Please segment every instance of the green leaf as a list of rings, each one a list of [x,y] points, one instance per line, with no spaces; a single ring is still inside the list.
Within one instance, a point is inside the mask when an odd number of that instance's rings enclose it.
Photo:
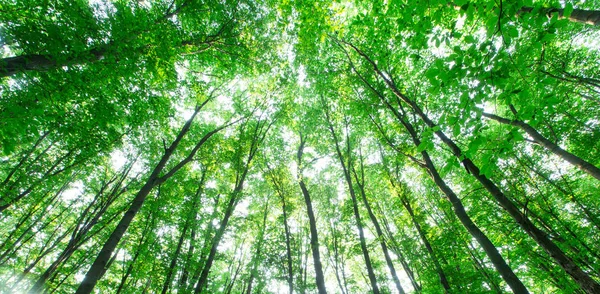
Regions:
[[[571,15],[574,9],[572,3],[568,2],[567,2],[563,11],[563,15],[565,18],[569,18]]]

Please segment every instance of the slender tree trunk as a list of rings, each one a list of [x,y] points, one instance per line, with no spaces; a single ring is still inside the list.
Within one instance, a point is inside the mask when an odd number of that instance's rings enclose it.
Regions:
[[[486,235],[474,224],[466,212],[460,199],[442,179],[434,165],[427,151],[423,150],[421,153],[422,157],[425,162],[425,166],[435,183],[446,196],[452,205],[455,213],[467,230],[477,241],[484,250],[496,269],[511,288],[514,293],[528,293],[527,289],[507,264],[496,248]],[[380,99],[394,115],[409,133],[415,146],[418,147],[421,142],[413,126],[408,121],[405,115],[398,112],[381,93],[377,91],[361,76],[359,77],[378,95]],[[374,63],[371,62],[376,71],[383,76]],[[401,104],[399,104],[400,110],[404,112]],[[419,116],[424,115],[421,111]],[[361,51],[363,57],[367,58]],[[403,204],[408,202],[403,200]],[[355,50],[359,49],[353,46]]]
[[[421,240],[425,246],[429,255],[433,262],[437,272],[440,282],[444,288],[446,293],[451,293],[452,291],[445,273],[439,262],[438,258],[435,254],[427,236],[426,232],[425,232],[416,218],[414,212],[410,203],[403,195],[399,194],[399,196],[403,205],[409,214],[411,221],[416,229]]]
[[[406,273],[410,280],[414,290],[418,293],[422,291],[421,287],[417,281],[416,277],[414,273],[403,254],[401,248],[398,244],[391,232],[389,225],[384,213],[381,212],[383,224],[389,239],[391,241],[390,248],[398,257]]]
[[[291,235],[289,227],[286,203],[286,195],[283,184],[276,179],[275,171],[270,168],[267,163],[267,166],[271,172],[271,179],[278,194],[281,200],[282,205],[282,209],[284,229],[286,242],[286,252],[287,272],[288,274],[286,278],[288,283],[289,290],[289,294],[293,294],[293,273],[292,264],[293,262],[292,257],[290,235]]]
[[[298,167],[299,167],[298,179],[299,185],[302,191],[307,208],[307,212],[309,220],[310,236],[310,246],[312,253],[315,270],[317,288],[319,294],[327,294],[326,290],[324,276],[320,257],[319,248],[318,231],[317,233],[316,221],[309,192],[304,182],[302,174],[302,158],[305,141],[304,140],[302,134],[300,134],[300,145],[297,154]]]
[[[77,290],[75,294],[86,294],[91,293],[98,280],[102,277],[111,256],[129,226],[131,222],[142,206],[147,196],[155,186],[159,185],[174,175],[180,169],[192,160],[195,154],[204,143],[213,135],[230,124],[227,124],[208,133],[200,140],[184,160],[181,161],[162,177],[160,175],[165,167],[171,156],[178,146],[180,142],[189,130],[194,119],[200,110],[210,99],[209,97],[202,105],[198,106],[190,119],[185,124],[169,148],[166,149],[164,154],[154,169],[146,182],[136,195],[131,205],[118,224],[106,242],[87,273],[84,279]]]
[[[263,219],[262,224],[257,243],[256,250],[255,254],[251,260],[252,264],[250,271],[250,275],[245,294],[252,294],[253,281],[256,277],[256,273],[261,254],[262,244],[264,240],[264,236],[266,228],[266,222],[268,214],[268,198],[265,204],[265,209],[263,215]]]
[[[117,294],[119,294],[125,289],[126,283],[129,277],[133,271],[135,264],[142,251],[143,251],[141,247],[147,242],[152,230],[154,227],[154,223],[155,217],[151,214],[146,220],[143,230],[138,243],[134,254],[122,278],[116,291]]]
[[[75,225],[69,241],[67,245],[52,264],[44,271],[29,291],[29,293],[38,293],[42,288],[48,278],[52,276],[55,271],[59,269],[61,265],[67,262],[75,251],[81,247],[84,243],[92,237],[97,234],[113,221],[117,214],[108,218],[104,224],[98,229],[92,232],[92,229],[105,214],[109,207],[113,204],[116,199],[126,191],[127,185],[123,187],[123,183],[131,170],[133,163],[130,163],[121,173],[114,176],[109,180],[103,184],[98,193],[96,193],[95,197],[83,211],[80,216],[78,221]],[[104,195],[106,190],[108,190],[107,195]],[[109,187],[112,183],[113,187],[109,189]]]
[[[528,124],[520,120],[511,120],[492,114],[483,112],[482,115],[487,118],[491,119],[500,123],[519,127],[535,140],[539,144],[562,159],[570,163],[579,169],[587,173],[598,180],[600,180],[600,168],[565,150],[542,135],[538,131]]]
[[[359,160],[360,173],[360,177],[354,168],[350,166],[350,170],[353,172],[355,180],[359,189],[359,193],[361,197],[363,203],[366,208],[370,218],[375,228],[378,240],[379,240],[387,265],[395,285],[399,293],[404,294],[405,292],[401,285],[387,247],[382,229],[374,213],[373,212],[366,196],[365,189],[364,168],[362,154]]]
[[[198,206],[199,199],[203,192],[207,173],[206,169],[203,169],[200,181],[195,193],[191,201],[190,210],[186,209],[183,216],[185,219],[185,223],[177,244],[176,249],[170,263],[165,280],[163,285],[162,294],[166,294],[171,286],[173,274],[174,274],[177,263],[185,238],[186,234],[189,229],[195,222]]]
[[[257,152],[260,144],[264,139],[274,121],[268,123],[265,121],[258,121],[253,130],[253,135],[251,140],[248,154],[242,171],[239,172],[236,176],[236,184],[234,190],[231,195],[225,211],[224,216],[216,233],[212,241],[210,252],[202,270],[200,277],[194,292],[198,294],[202,292],[208,281],[208,276],[216,255],[218,246],[224,234],[231,216],[240,199],[246,177],[253,159]]]
[[[357,225],[361,249],[364,257],[370,283],[374,294],[380,294],[379,290],[366,243],[363,226],[358,207],[358,203],[352,182],[352,178],[348,169],[352,166],[351,161],[351,150],[348,135],[346,139],[348,156],[348,166],[345,164],[338,139],[329,116],[327,106],[324,105],[324,110],[329,129],[332,135],[337,153],[349,190],[352,202],[354,215]]]
[[[563,269],[567,273],[573,278],[582,289],[588,293],[600,293],[600,284],[593,279],[585,272],[561,249],[553,242],[551,241],[545,233],[534,225],[528,217],[524,215],[508,197],[489,179],[485,175],[481,174],[480,169],[468,158],[463,153],[456,143],[448,137],[437,126],[423,111],[415,102],[410,99],[399,90],[393,81],[380,70],[375,62],[369,58],[366,54],[352,44],[346,43],[350,46],[361,56],[371,64],[378,76],[382,78],[397,98],[399,107],[401,101],[409,105],[411,109],[415,112],[428,127],[435,130],[434,132],[439,139],[451,149],[452,154],[460,160],[471,175],[486,188],[500,206],[506,210],[509,214],[529,236],[531,236]],[[389,110],[396,111],[386,100]],[[516,283],[519,279],[510,279]],[[509,272],[503,270],[500,274]],[[482,245],[484,249],[487,247]],[[508,278],[503,275],[503,278]],[[513,286],[520,286],[516,284]]]
[[[198,294],[202,292],[208,281],[208,276],[216,255],[218,247],[227,227],[230,218],[234,211],[239,199],[243,185],[243,179],[236,187],[230,196],[225,212],[224,216],[220,223],[219,228],[216,232],[211,243],[210,251],[202,270],[197,284],[194,293]],[[245,178],[246,169],[243,177]]]
[[[339,234],[335,227],[335,226],[334,222],[331,222],[330,225],[330,235],[332,235],[333,241],[333,261],[332,261],[338,285],[342,294],[347,294],[347,292],[344,287],[342,281],[343,277],[340,277],[340,267],[342,267],[343,267],[343,264],[340,266],[340,260],[338,246],[339,248],[338,236]]]
[[[179,256],[188,228],[189,230],[190,221],[188,217],[185,222],[183,229],[180,236],[174,253],[169,266],[167,270],[167,275],[165,279],[161,293],[166,294],[170,287],[172,280],[173,273],[175,272],[175,268],[177,264],[177,260]]]

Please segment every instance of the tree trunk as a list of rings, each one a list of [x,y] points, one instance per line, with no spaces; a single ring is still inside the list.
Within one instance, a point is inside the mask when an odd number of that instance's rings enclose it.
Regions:
[[[253,159],[257,152],[260,144],[264,139],[273,123],[272,120],[268,125],[266,121],[258,121],[255,126],[252,132],[252,138],[250,144],[249,151],[242,171],[237,171],[235,187],[231,195],[225,211],[224,216],[216,233],[213,239],[208,257],[203,268],[198,282],[194,292],[197,294],[201,293],[206,285],[208,280],[208,275],[214,261],[215,256],[217,252],[217,248],[225,232],[228,222],[240,199],[246,177]]]
[[[400,100],[410,106],[413,110],[429,128],[438,130],[434,132],[441,141],[451,149],[452,154],[460,160],[472,176],[486,188],[500,206],[506,210],[509,214],[529,236],[531,236],[563,269],[567,273],[573,278],[582,289],[588,293],[600,293],[600,284],[593,279],[585,272],[553,242],[551,241],[545,233],[534,225],[515,205],[493,182],[480,172],[480,170],[470,159],[465,156],[460,148],[438,128],[436,124],[425,114],[419,106],[400,91],[392,80],[388,78],[366,54],[352,44],[346,43],[352,47],[357,53],[368,61],[372,66],[377,75],[383,79],[390,89],[398,99],[398,105],[401,106]],[[388,103],[388,108],[395,112],[395,109]],[[511,279],[516,282],[518,279]]]
[[[210,99],[209,97],[202,105],[198,106],[190,119],[185,124],[169,148],[166,149],[164,154],[154,169],[146,182],[136,195],[132,203],[106,242],[87,273],[84,279],[77,290],[75,294],[86,294],[91,293],[98,280],[102,277],[111,256],[135,216],[142,206],[146,198],[153,188],[167,180],[186,164],[192,160],[195,154],[204,143],[213,135],[230,124],[227,124],[208,133],[200,140],[184,160],[181,161],[162,177],[160,176],[168,161],[182,139],[189,130],[194,119],[200,110]]]
[[[105,47],[100,49],[92,49],[78,57],[72,57],[62,62],[56,62],[59,58],[51,56],[34,54],[23,55],[12,57],[8,57],[0,60],[0,78],[12,76],[18,72],[35,71],[44,71],[66,65],[75,65],[85,63],[83,62],[96,61],[102,59],[106,51]]]
[[[452,291],[445,273],[439,262],[439,261],[427,237],[427,235],[416,218],[414,212],[410,203],[403,195],[399,194],[398,195],[400,198],[403,205],[409,214],[411,221],[415,227],[419,236],[421,240],[425,246],[429,255],[433,262],[437,272],[440,282],[444,288],[446,293],[451,293]]]
[[[384,213],[381,212],[383,224],[389,239],[391,241],[390,245],[390,249],[397,255],[413,287],[414,291],[418,293],[422,291],[421,287],[417,281],[415,274],[406,260],[402,252],[401,247],[397,243],[390,230],[389,225]]]
[[[491,119],[500,123],[519,127],[535,140],[538,143],[549,151],[583,171],[587,173],[598,180],[600,180],[600,168],[565,150],[542,135],[535,129],[528,124],[520,120],[511,120],[492,114],[483,112],[482,115],[487,118]]]
[[[290,235],[290,231],[288,222],[288,218],[286,205],[286,201],[285,199],[286,195],[283,184],[277,180],[274,170],[269,167],[267,162],[267,166],[271,173],[271,179],[276,190],[281,200],[282,206],[283,220],[284,228],[286,243],[286,252],[287,272],[288,274],[286,278],[288,283],[289,294],[293,294],[293,280],[292,257]]]
[[[359,159],[360,175],[360,179],[358,174],[354,168],[350,166],[350,170],[353,172],[355,180],[359,189],[359,193],[361,197],[363,203],[366,208],[370,218],[375,228],[378,240],[379,240],[387,265],[395,285],[399,293],[404,294],[405,292],[401,285],[387,247],[382,229],[374,213],[373,212],[366,196],[365,189],[364,168],[362,154]]]
[[[356,197],[350,173],[348,169],[352,167],[351,160],[351,150],[348,135],[346,139],[347,146],[348,166],[345,164],[338,139],[329,116],[327,106],[324,106],[324,110],[329,129],[332,135],[337,153],[349,190],[352,202],[354,215],[358,230],[361,249],[364,257],[370,283],[374,294],[380,294],[379,290],[366,243],[363,226],[358,207],[358,201]]]
[[[167,270],[167,275],[165,279],[161,293],[166,294],[170,287],[172,281],[172,277],[176,267],[178,258],[188,229],[190,224],[189,217],[185,222],[183,229],[180,236],[174,253],[169,266]]]
[[[299,167],[298,179],[299,185],[302,191],[307,208],[307,212],[309,220],[310,236],[310,244],[315,268],[316,282],[319,294],[327,294],[326,290],[323,271],[320,257],[319,248],[318,231],[317,233],[316,221],[312,206],[310,195],[303,180],[302,169],[302,158],[305,141],[300,133],[300,145],[297,154],[298,167]]]
[[[256,251],[251,261],[252,263],[250,274],[250,276],[246,290],[245,294],[252,294],[253,281],[255,278],[258,265],[258,262],[260,259],[262,244],[264,240],[264,236],[266,228],[266,222],[268,214],[268,198],[265,204],[265,209],[263,215],[263,219],[261,228],[257,242]]]

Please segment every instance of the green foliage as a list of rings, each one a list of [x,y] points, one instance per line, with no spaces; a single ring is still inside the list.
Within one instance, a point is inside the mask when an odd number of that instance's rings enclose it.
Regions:
[[[342,158],[353,175],[353,189],[363,188],[370,209],[357,200],[373,270],[382,293],[396,292],[380,243],[384,239],[405,292],[441,293],[440,272],[444,272],[453,293],[506,292],[509,288],[481,246],[465,228],[454,207],[433,177],[433,170],[458,197],[468,215],[531,293],[580,292],[579,286],[495,201],[464,162],[470,159],[508,198],[591,278],[600,279],[600,204],[597,180],[559,156],[518,124],[523,122],[555,145],[596,167],[600,166],[600,52],[596,45],[599,35],[597,28],[569,20],[581,9],[599,10],[593,1],[559,4],[555,1],[317,1],[89,1],[0,0],[0,240],[0,292],[27,292],[41,276],[41,288],[62,293],[75,292],[99,251],[165,153],[173,152],[159,176],[184,163],[172,177],[154,187],[124,235],[95,291],[100,293],[193,292],[214,246],[216,251],[204,290],[210,293],[244,293],[250,287],[256,293],[284,293],[290,284],[294,292],[317,292],[306,203],[297,181],[302,178],[310,193],[328,292],[365,293],[373,290],[367,276],[351,198],[329,127],[336,132]],[[169,149],[195,108],[203,105],[176,149]],[[184,161],[204,135],[226,124],[188,161]],[[304,144],[302,162],[297,162],[300,139]],[[221,227],[228,210],[233,209],[230,219]],[[384,233],[379,236],[371,212]]]

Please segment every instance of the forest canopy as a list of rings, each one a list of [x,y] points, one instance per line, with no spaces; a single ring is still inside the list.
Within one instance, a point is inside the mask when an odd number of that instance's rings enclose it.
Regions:
[[[0,0],[0,293],[496,293],[600,293],[600,5],[597,1],[503,0],[330,1],[274,0],[51,0]]]

